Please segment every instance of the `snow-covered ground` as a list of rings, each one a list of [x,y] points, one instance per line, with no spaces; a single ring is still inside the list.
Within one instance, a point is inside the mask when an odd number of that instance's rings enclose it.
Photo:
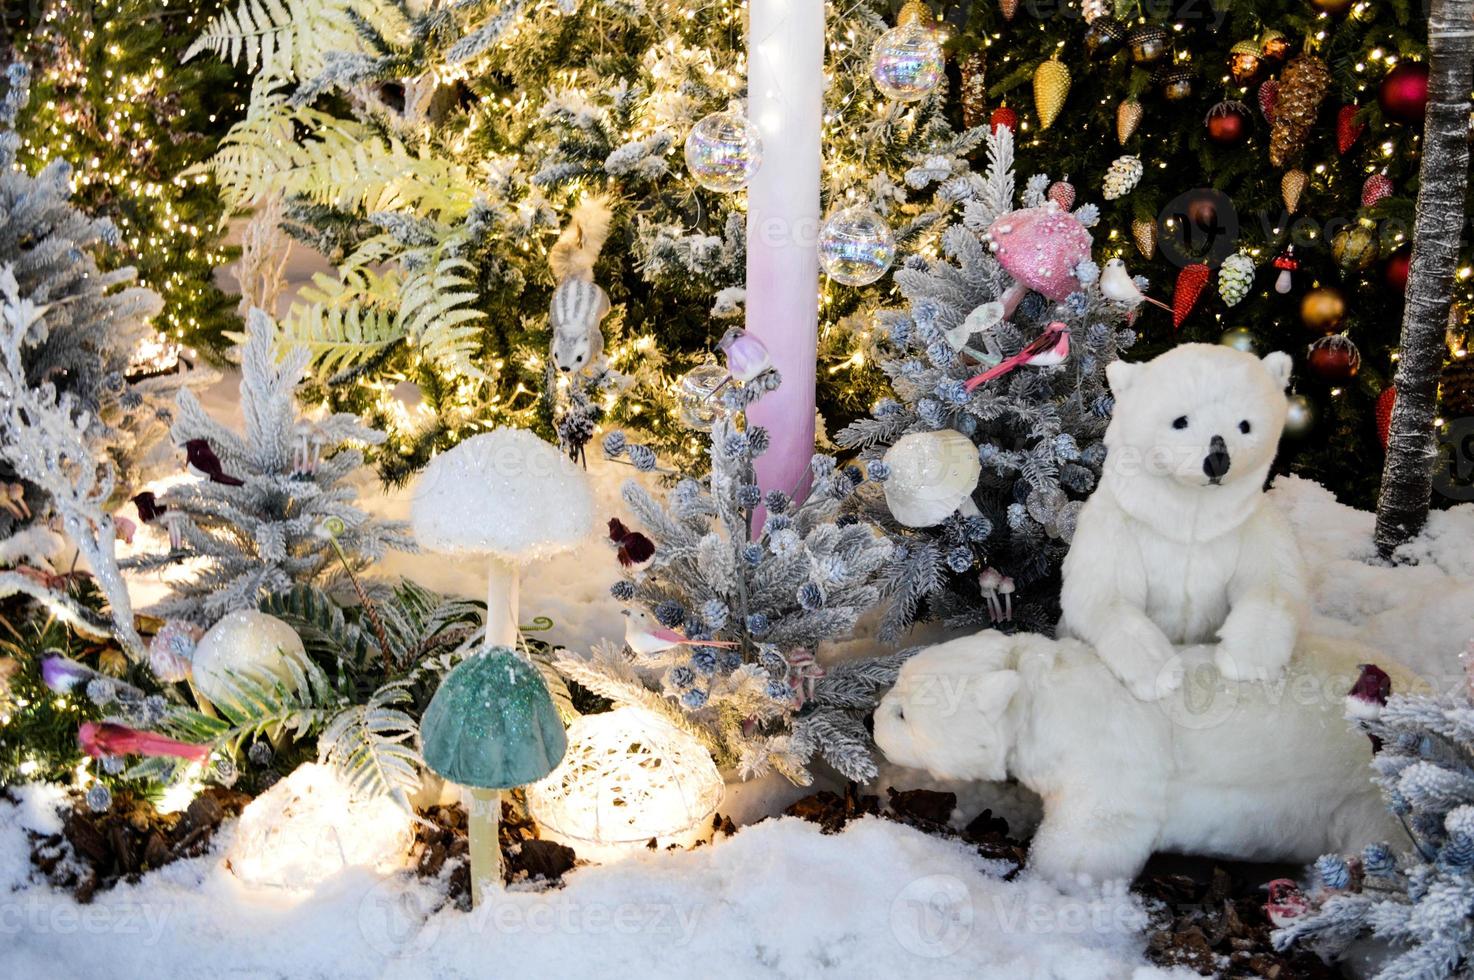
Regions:
[[[1073,980],[1175,975],[1148,966],[1142,956],[1146,913],[1138,899],[1118,891],[1087,899],[1069,898],[1031,879],[1004,883],[997,867],[968,847],[871,817],[836,835],[824,836],[816,826],[790,817],[744,829],[730,839],[691,852],[642,854],[617,864],[578,870],[560,891],[504,891],[469,915],[448,909],[427,915],[439,902],[438,887],[405,872],[383,878],[354,868],[303,894],[247,888],[232,875],[219,856],[233,830],[224,830],[216,851],[97,896],[92,905],[78,906],[68,896],[31,884],[24,827],[55,831],[54,791],[27,789],[21,806],[0,805],[0,976],[11,978],[300,978],[639,977],[704,978],[909,976]]]

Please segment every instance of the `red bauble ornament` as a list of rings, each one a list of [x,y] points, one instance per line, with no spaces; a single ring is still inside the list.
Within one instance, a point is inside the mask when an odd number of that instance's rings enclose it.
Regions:
[[[1410,267],[1411,250],[1406,247],[1390,256],[1383,267],[1383,276],[1388,288],[1400,294],[1406,291]]]
[[[1208,266],[1202,263],[1196,263],[1183,267],[1178,274],[1172,300],[1174,329],[1179,328],[1191,312],[1211,277],[1211,272]]]
[[[1269,124],[1274,125],[1280,85],[1277,79],[1271,78],[1262,83],[1258,90],[1257,96],[1260,109],[1265,119]]]
[[[1249,109],[1243,102],[1228,100],[1218,103],[1209,110],[1205,120],[1208,137],[1217,144],[1227,146],[1235,145],[1247,138],[1252,122]]]
[[[1338,152],[1343,155],[1352,148],[1364,132],[1366,127],[1364,122],[1356,120],[1359,107],[1355,103],[1341,106],[1337,116],[1337,140]]]
[[[1000,127],[1016,131],[1018,120],[1017,114],[1011,109],[1005,106],[1001,106],[993,111],[990,116],[990,123],[991,131],[996,134]]]
[[[1377,97],[1385,116],[1406,123],[1414,124],[1423,122],[1428,100],[1428,88],[1429,70],[1425,62],[1402,62],[1395,66],[1383,79]]]
[[[1391,194],[1393,190],[1392,181],[1385,174],[1375,173],[1367,177],[1362,190],[1361,201],[1363,207],[1371,207]]]
[[[1396,391],[1394,386],[1388,385],[1383,391],[1376,402],[1375,413],[1377,429],[1381,445],[1385,452],[1388,446],[1392,413],[1396,403]]]
[[[1343,383],[1356,377],[1361,365],[1361,356],[1355,344],[1342,333],[1321,337],[1310,345],[1307,356],[1307,363],[1312,372],[1329,383]]]
[[[1187,201],[1185,212],[1187,219],[1194,225],[1203,230],[1211,231],[1217,228],[1218,213],[1215,198],[1209,194],[1201,194],[1192,197]]]

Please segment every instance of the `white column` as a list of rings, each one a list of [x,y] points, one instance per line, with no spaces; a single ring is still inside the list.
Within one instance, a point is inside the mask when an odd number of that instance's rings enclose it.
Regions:
[[[818,264],[815,246],[820,220],[819,206],[825,24],[824,0],[749,0],[748,117],[760,128],[763,144],[763,163],[748,186],[746,328],[766,344],[783,381],[780,389],[763,397],[750,412],[751,421],[767,427],[772,437],[771,448],[757,463],[761,488],[806,491],[814,437],[818,294]]]

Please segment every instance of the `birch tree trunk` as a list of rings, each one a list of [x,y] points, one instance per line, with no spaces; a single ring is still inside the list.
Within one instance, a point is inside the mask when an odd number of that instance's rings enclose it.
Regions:
[[[1429,23],[1429,99],[1426,112],[1411,261],[1401,335],[1401,353],[1395,380],[1396,393],[1378,508],[1375,537],[1378,552],[1385,558],[1422,529],[1429,509],[1437,448],[1434,427],[1438,380],[1443,365],[1446,325],[1450,313],[1452,284],[1464,227],[1469,161],[1470,92],[1474,84],[1474,0],[1431,0]]]

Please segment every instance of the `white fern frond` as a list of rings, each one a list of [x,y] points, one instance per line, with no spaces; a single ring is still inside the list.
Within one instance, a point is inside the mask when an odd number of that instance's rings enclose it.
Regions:
[[[402,806],[409,809],[408,797],[419,788],[423,762],[415,746],[419,727],[414,718],[396,706],[413,701],[407,684],[401,681],[387,684],[375,692],[365,704],[352,706],[336,715],[319,737],[319,761],[335,768],[349,784],[354,796],[361,799],[389,796]]]
[[[374,0],[242,0],[234,9],[226,8],[212,20],[183,55],[184,61],[208,51],[229,62],[243,64],[251,72],[293,79],[309,78],[322,69],[329,53],[361,51],[360,40],[347,13],[350,7],[361,15],[373,16],[381,5]]]
[[[429,270],[409,276],[401,289],[396,327],[414,342],[425,356],[451,374],[477,379],[484,378],[486,373],[470,359],[479,349],[480,328],[469,324],[485,315],[471,305],[478,297],[473,281],[461,273],[475,273],[474,265],[462,259],[445,258]]]

